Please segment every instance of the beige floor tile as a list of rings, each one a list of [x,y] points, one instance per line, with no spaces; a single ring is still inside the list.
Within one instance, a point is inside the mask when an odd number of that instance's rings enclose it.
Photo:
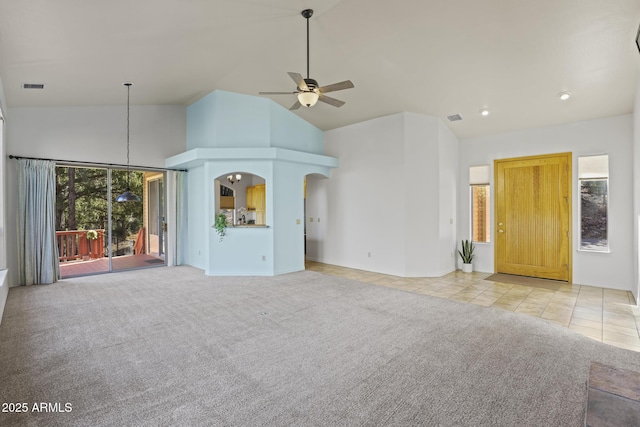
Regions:
[[[581,311],[577,309],[574,309],[572,315],[572,319],[574,318],[592,321],[598,322],[602,324],[603,320],[603,316],[601,312],[593,311],[586,311],[588,310]]]
[[[591,338],[597,339],[597,340],[601,341],[602,339],[603,334],[602,330],[600,330],[584,326],[579,325],[570,324],[569,329],[573,330]]]
[[[587,327],[598,330],[602,332],[603,329],[603,325],[602,321],[596,321],[572,317],[570,321],[570,325],[580,326]]]
[[[640,346],[640,338],[636,337],[633,337],[626,335],[608,331],[604,330],[603,333],[603,340],[607,340],[609,342],[622,343],[634,346]]]
[[[488,307],[495,303],[497,300],[497,298],[486,296],[482,294],[475,298],[470,301],[471,304],[473,304],[481,306]]]
[[[458,292],[457,290],[445,289],[447,288],[436,291],[431,294],[435,296],[443,298],[448,298],[456,294]]]
[[[555,318],[544,318],[544,312],[542,316],[539,316],[543,319],[556,324],[560,325],[564,327],[568,327],[569,325],[569,319]]]
[[[501,297],[497,300],[497,303],[499,303],[507,305],[514,305],[514,303],[516,307],[522,303],[524,299],[523,298],[519,298],[507,296],[506,295]]]
[[[561,321],[567,325],[569,324],[571,317],[571,313],[569,312],[554,312],[546,310],[545,310],[541,316],[543,318],[549,320],[556,320]]]
[[[507,292],[505,291],[499,291],[492,289],[487,289],[481,294],[488,296],[499,298],[503,296]]]
[[[476,297],[472,296],[462,295],[459,293],[448,297],[448,299],[460,302],[464,302],[467,303],[474,299]]]
[[[627,301],[628,303],[628,291],[609,289],[603,289],[603,294],[605,298],[619,298]]]
[[[532,293],[525,298],[525,302],[526,301],[543,304],[547,304],[550,302],[551,298],[550,296],[542,295],[536,295]]]
[[[544,310],[547,306],[547,304],[545,303],[539,303],[534,301],[530,301],[526,298],[520,305],[521,307],[526,308],[531,308],[540,309]]]
[[[623,315],[612,313],[607,312],[603,312],[603,323],[611,324],[625,327],[632,328],[636,322],[634,317],[629,315]]]
[[[603,311],[602,307],[596,308],[581,307],[575,306],[574,308],[574,312],[582,312],[590,314],[598,314],[602,317]]]
[[[602,295],[597,294],[593,293],[580,291],[577,297],[578,301],[601,301],[604,299]]]
[[[566,302],[564,301],[570,302],[575,304],[577,300],[577,295],[567,294],[562,293],[556,290],[551,299],[560,302]]]
[[[623,335],[627,335],[633,337],[640,338],[640,335],[638,331],[637,327],[633,328],[629,327],[621,326],[615,324],[607,323],[603,323],[603,330],[609,332],[617,333]]]
[[[540,317],[544,311],[544,307],[534,306],[526,306],[523,304],[519,305],[514,311],[518,313],[525,314],[536,317]]]
[[[493,307],[498,308],[510,311],[514,311],[520,304],[520,302],[516,301],[502,301],[502,299],[501,298],[490,306]]]
[[[474,283],[469,286],[468,285],[468,289],[473,290],[478,290],[482,292],[486,291],[487,289],[491,288],[491,285],[487,284],[482,284]]]
[[[548,304],[545,309],[545,312],[550,313],[561,315],[568,315],[570,318],[573,312],[573,309],[561,306],[555,306]]]
[[[590,309],[593,310],[602,310],[602,304],[600,303],[588,303],[577,301],[575,305],[576,308]]]
[[[483,292],[482,290],[478,290],[472,289],[467,288],[459,292],[457,295],[460,295],[472,297],[472,299],[478,296]]]
[[[509,291],[509,293],[527,295],[529,295],[535,288],[519,285],[514,285]]]
[[[569,310],[573,310],[574,306],[574,304],[567,302],[560,302],[552,300],[550,301],[549,301],[547,305],[549,308],[556,309]]]
[[[603,288],[601,288],[589,285],[581,285],[580,291],[586,293],[590,293],[603,294]]]
[[[603,308],[604,311],[610,313],[618,314],[627,316],[633,316],[633,311],[634,313],[633,307],[628,304],[611,304],[607,305],[604,305]]]

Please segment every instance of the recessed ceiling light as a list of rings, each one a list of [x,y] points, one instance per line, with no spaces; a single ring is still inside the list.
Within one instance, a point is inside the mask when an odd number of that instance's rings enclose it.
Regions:
[[[559,99],[563,101],[568,100],[571,96],[571,92],[565,91],[558,93],[558,95]]]
[[[480,110],[480,114],[485,117],[489,115],[490,113],[488,109],[485,108]]]

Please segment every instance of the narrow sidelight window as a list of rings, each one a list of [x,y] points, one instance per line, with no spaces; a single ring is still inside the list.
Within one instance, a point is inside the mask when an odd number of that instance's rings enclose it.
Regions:
[[[608,184],[609,178],[608,155],[578,157],[578,166],[580,197],[580,250],[609,252],[608,232]]]
[[[470,167],[470,187],[471,209],[471,220],[472,242],[489,243],[491,234],[490,219],[490,202],[489,165],[475,166]]]

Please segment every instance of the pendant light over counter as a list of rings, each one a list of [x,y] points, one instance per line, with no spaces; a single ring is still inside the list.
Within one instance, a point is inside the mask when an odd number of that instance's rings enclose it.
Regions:
[[[126,82],[122,84],[127,87],[127,187],[125,192],[116,197],[116,202],[139,202],[141,201],[140,197],[131,192],[130,187],[130,152],[129,148],[130,144],[130,87],[134,84],[130,82]]]

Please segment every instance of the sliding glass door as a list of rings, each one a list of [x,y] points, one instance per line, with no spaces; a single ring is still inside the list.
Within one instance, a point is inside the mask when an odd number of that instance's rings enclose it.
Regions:
[[[164,174],[160,172],[149,172],[104,168],[57,166],[57,175],[56,231],[60,261],[61,277],[69,277],[154,266],[165,265],[164,231]],[[116,197],[128,189],[140,197],[140,201],[117,202]],[[154,176],[153,185],[148,181],[147,176]]]

